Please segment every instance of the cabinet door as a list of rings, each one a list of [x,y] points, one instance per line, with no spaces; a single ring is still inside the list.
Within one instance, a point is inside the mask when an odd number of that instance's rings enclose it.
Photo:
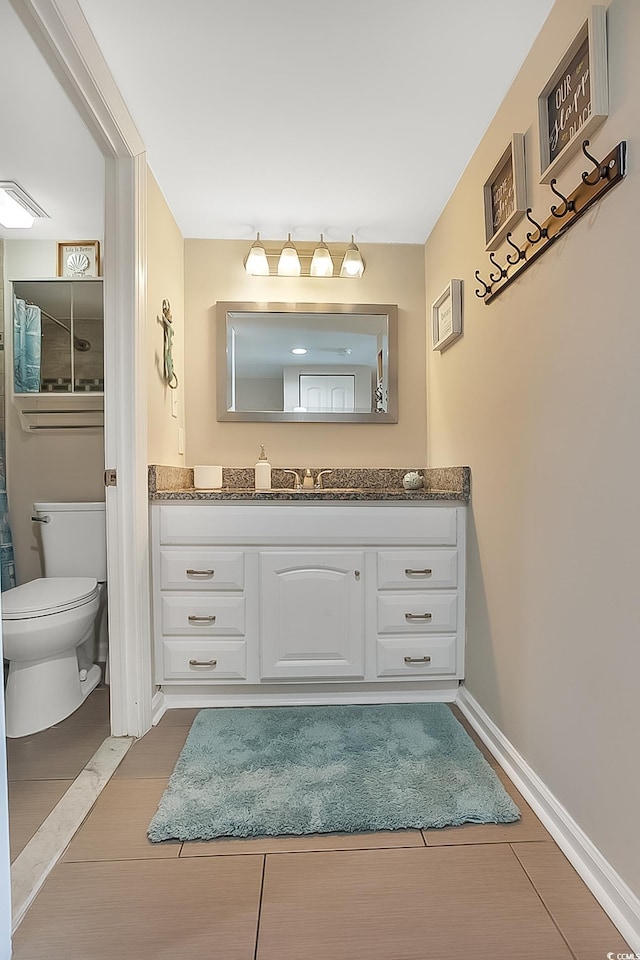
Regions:
[[[260,554],[261,594],[261,674],[263,679],[334,678],[362,678],[364,674],[364,603],[363,580],[364,556],[361,551],[307,551],[264,552]]]

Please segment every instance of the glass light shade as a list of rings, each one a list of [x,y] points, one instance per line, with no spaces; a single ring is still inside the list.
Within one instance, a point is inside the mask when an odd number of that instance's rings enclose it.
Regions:
[[[301,267],[298,253],[291,240],[291,236],[289,233],[288,239],[281,252],[277,270],[279,276],[299,277],[301,273]]]
[[[260,236],[258,232],[256,241],[252,245],[247,255],[245,262],[245,270],[249,275],[262,276],[269,276],[269,265],[265,249],[260,240]]]
[[[330,252],[323,239],[323,235],[321,233],[320,243],[314,251],[310,267],[310,275],[316,277],[332,277],[334,268]]]
[[[365,267],[363,259],[359,250],[354,241],[353,235],[352,240],[345,253],[340,272],[340,277],[358,278],[362,277]]]
[[[7,228],[28,228],[32,227],[35,218],[17,201],[7,193],[5,189],[0,189],[0,224]]]

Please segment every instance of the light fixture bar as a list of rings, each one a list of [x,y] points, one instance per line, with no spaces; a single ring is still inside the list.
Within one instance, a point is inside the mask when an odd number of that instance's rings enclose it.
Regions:
[[[276,277],[301,277],[317,279],[358,279],[364,274],[365,262],[352,236],[351,244],[341,243],[326,244],[322,235],[319,243],[311,241],[291,242],[291,234],[284,244],[276,245],[265,243],[259,239],[259,233],[244,259],[245,270],[250,275]],[[253,256],[256,246],[260,248],[258,264],[260,269],[255,269]]]
[[[35,218],[48,218],[47,214],[19,184],[14,181],[0,181],[0,223],[7,228],[30,228],[33,224]]]

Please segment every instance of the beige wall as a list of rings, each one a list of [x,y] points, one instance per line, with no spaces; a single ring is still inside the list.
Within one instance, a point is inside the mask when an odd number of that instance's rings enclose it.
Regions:
[[[366,272],[360,281],[248,277],[242,264],[249,245],[247,241],[193,240],[185,241],[185,302],[186,332],[185,351],[186,409],[188,425],[187,465],[206,463],[253,467],[263,443],[273,466],[422,466],[426,464],[425,418],[425,327],[423,247],[416,245],[360,245],[366,262]],[[220,423],[216,421],[216,393],[215,308],[216,301],[264,301],[393,303],[399,306],[399,424],[302,424]]]
[[[15,551],[17,581],[21,583],[43,575],[34,525],[31,521],[33,503],[39,501],[104,501],[104,442],[102,429],[61,431],[49,434],[29,434],[21,428],[16,409],[9,399],[6,405],[6,447],[8,504]],[[5,280],[56,277],[56,241],[7,241],[5,245]],[[10,337],[11,310],[5,310],[6,339]],[[10,287],[5,286],[9,303]],[[7,397],[10,392],[7,372]]]
[[[185,455],[179,453],[179,430],[184,428],[184,332],[185,326],[184,303],[184,242],[179,229],[154,178],[149,171],[148,175],[147,266],[147,353],[149,366],[147,376],[148,414],[148,462],[176,466],[185,465]],[[169,300],[172,314],[174,367],[179,383],[178,389],[172,390],[166,384],[163,377],[163,328],[158,318],[162,317],[162,301]],[[171,413],[177,400],[177,418]]]
[[[536,98],[589,11],[588,0],[559,0],[426,245],[428,304],[452,276],[464,279],[464,336],[442,355],[429,353],[429,462],[472,465],[473,507],[470,522],[467,687],[636,894],[640,894],[640,860],[637,847],[640,768],[637,759],[640,597],[639,498],[640,325],[638,320],[636,219],[640,209],[640,56],[640,4],[635,0],[613,0],[608,9],[611,115],[592,139],[591,151],[603,157],[621,139],[629,139],[629,176],[499,298],[487,306],[474,296],[476,267],[486,276],[482,215],[482,185],[514,132],[526,133],[529,203],[541,221],[555,198],[539,182]],[[558,175],[558,188],[570,193],[589,164],[579,158]],[[516,240],[527,231],[521,224],[515,230]]]

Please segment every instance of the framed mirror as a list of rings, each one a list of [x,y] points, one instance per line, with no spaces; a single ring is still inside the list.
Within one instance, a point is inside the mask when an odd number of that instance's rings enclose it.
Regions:
[[[328,422],[397,423],[397,306],[376,304],[322,304],[217,302],[217,421]]]

